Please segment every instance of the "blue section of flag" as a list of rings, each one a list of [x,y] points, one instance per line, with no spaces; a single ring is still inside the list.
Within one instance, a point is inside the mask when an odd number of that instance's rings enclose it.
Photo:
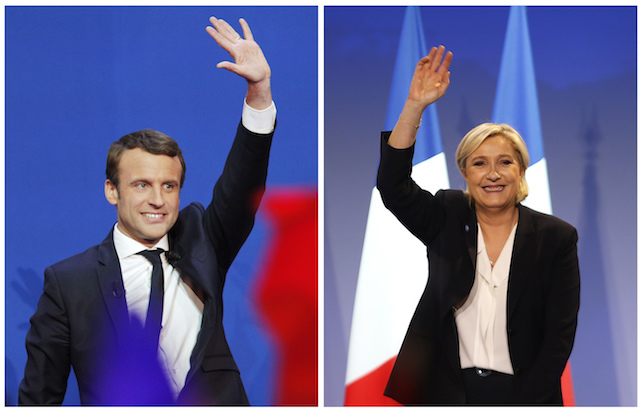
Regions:
[[[511,6],[495,99],[492,123],[507,123],[516,129],[524,139],[529,151],[531,166],[544,158],[544,152],[535,77],[526,11],[526,6]]]
[[[427,55],[427,49],[421,19],[419,7],[415,6],[408,6],[404,18],[392,81],[384,130],[392,130],[395,125],[404,106],[416,65],[421,58]],[[423,112],[422,125],[418,130],[416,140],[414,162],[416,164],[443,152],[439,125],[437,115],[436,105],[432,104]]]

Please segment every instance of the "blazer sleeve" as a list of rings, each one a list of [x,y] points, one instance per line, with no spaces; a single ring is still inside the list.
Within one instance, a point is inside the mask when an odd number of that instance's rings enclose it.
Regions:
[[[377,179],[377,186],[384,204],[408,230],[421,240],[425,245],[434,239],[440,230],[444,221],[445,210],[439,196],[435,197],[429,192],[420,188],[411,177],[414,145],[406,149],[397,149],[392,147],[387,143],[391,132],[383,132],[381,138],[381,156]]]
[[[30,320],[31,325],[26,338],[26,346],[28,357],[24,377],[19,388],[19,397],[18,401],[20,405],[61,405],[65,395],[70,368],[69,326],[67,311],[64,304],[54,269],[50,267],[45,270],[44,288],[35,313]]]
[[[532,404],[549,403],[551,393],[559,393],[560,387],[560,378],[570,356],[575,337],[580,300],[580,277],[577,250],[577,242],[578,238],[576,230],[573,228],[566,233],[565,240],[556,253],[547,294],[544,299],[544,320],[543,337],[536,357],[530,369],[522,381],[520,399]]]
[[[254,224],[255,215],[265,189],[269,156],[273,134],[257,134],[249,131],[240,123],[238,127],[236,136],[229,153],[223,171],[214,188],[212,200],[205,212],[205,228],[215,248],[219,266],[221,273],[225,274],[250,232]]]

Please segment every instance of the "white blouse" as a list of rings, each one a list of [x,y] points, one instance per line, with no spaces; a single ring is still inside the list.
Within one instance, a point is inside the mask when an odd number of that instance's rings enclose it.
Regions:
[[[488,256],[481,228],[478,223],[477,257],[475,278],[473,286],[468,297],[462,306],[455,311],[455,319],[459,337],[459,343],[460,365],[462,369],[473,367],[489,369],[508,374],[514,374],[509,351],[507,329],[507,301],[508,281],[517,223],[513,228],[497,260],[493,267]]]

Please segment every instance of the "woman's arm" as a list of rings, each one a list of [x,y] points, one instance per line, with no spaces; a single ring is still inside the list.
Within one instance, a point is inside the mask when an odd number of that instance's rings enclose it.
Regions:
[[[389,146],[399,149],[408,148],[414,144],[417,130],[420,125],[421,116],[428,105],[433,103],[443,96],[450,83],[450,74],[448,70],[452,57],[452,52],[445,53],[444,45],[439,47],[433,47],[428,55],[422,58],[418,63],[415,70],[406,102],[399,118],[388,141]]]
[[[427,106],[442,97],[450,82],[450,74],[448,70],[452,57],[452,52],[445,53],[444,46],[433,47],[428,56],[422,58],[416,66],[407,100],[401,115],[392,133],[383,132],[381,143],[381,156],[377,180],[377,185],[384,204],[399,220],[407,228],[424,243],[429,242],[440,228],[444,211],[440,204],[431,193],[420,188],[411,178],[412,162],[415,138],[422,113]]]

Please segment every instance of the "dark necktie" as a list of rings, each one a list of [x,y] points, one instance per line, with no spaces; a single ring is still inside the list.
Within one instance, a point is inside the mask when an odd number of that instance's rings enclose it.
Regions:
[[[160,255],[164,251],[161,249],[145,250],[138,253],[143,256],[151,262],[153,266],[151,281],[151,288],[149,305],[144,329],[146,335],[150,338],[153,345],[157,347],[161,326],[163,306],[164,282],[163,270]]]

